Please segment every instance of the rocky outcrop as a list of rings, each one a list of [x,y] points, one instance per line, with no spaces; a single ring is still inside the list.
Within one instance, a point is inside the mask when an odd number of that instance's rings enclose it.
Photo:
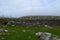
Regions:
[[[51,17],[45,16],[47,17],[43,16],[28,16],[26,17],[21,17],[20,19],[16,20],[17,19],[11,20],[0,20],[0,24],[6,24],[4,25],[9,24],[19,25],[30,26],[38,26],[45,25],[56,26],[56,25],[60,26],[60,18],[59,20],[60,17]],[[28,18],[28,19],[27,20],[27,18]],[[32,21],[32,19],[33,19],[33,20]]]

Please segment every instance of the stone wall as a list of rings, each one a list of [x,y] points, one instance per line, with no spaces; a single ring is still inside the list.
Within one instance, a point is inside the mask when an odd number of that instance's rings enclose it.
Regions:
[[[17,21],[19,20],[15,21],[10,21],[0,20],[0,24],[7,24],[9,22],[12,24],[18,25],[22,25],[31,26],[37,26],[44,25],[48,25],[52,26],[59,25],[60,27],[60,20],[21,20]]]
[[[60,25],[60,20],[21,20],[18,22],[16,22],[16,24],[25,25],[35,26],[44,25],[52,25],[50,26]]]

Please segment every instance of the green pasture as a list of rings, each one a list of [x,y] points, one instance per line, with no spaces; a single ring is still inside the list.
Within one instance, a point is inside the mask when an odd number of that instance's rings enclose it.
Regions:
[[[17,26],[5,25],[0,25],[0,28],[2,28],[2,27],[8,30],[8,32],[6,33],[2,33],[2,35],[0,35],[0,40],[37,40],[37,37],[35,35],[36,32],[48,32],[53,34],[51,35],[55,35],[60,36],[60,29],[56,27],[52,29],[47,28],[43,27],[37,27],[25,26]],[[26,30],[25,31],[25,32],[22,31]]]

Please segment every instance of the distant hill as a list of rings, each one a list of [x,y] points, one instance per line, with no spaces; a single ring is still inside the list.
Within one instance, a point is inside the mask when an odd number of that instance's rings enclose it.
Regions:
[[[51,20],[51,19],[55,20],[59,19],[60,21],[60,16],[23,16],[25,17],[21,17],[20,19],[31,20]]]
[[[14,18],[9,18],[7,17],[8,18],[3,17],[5,18],[0,18],[0,20],[60,20],[60,16],[22,16],[24,17]]]

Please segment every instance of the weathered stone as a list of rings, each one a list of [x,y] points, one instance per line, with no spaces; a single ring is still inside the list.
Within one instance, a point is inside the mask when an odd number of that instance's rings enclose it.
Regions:
[[[3,28],[2,28],[1,27],[0,32],[8,32],[8,30]]]
[[[26,32],[26,30],[23,30],[23,32]]]
[[[58,40],[58,38],[55,34],[52,39],[54,40]]]

